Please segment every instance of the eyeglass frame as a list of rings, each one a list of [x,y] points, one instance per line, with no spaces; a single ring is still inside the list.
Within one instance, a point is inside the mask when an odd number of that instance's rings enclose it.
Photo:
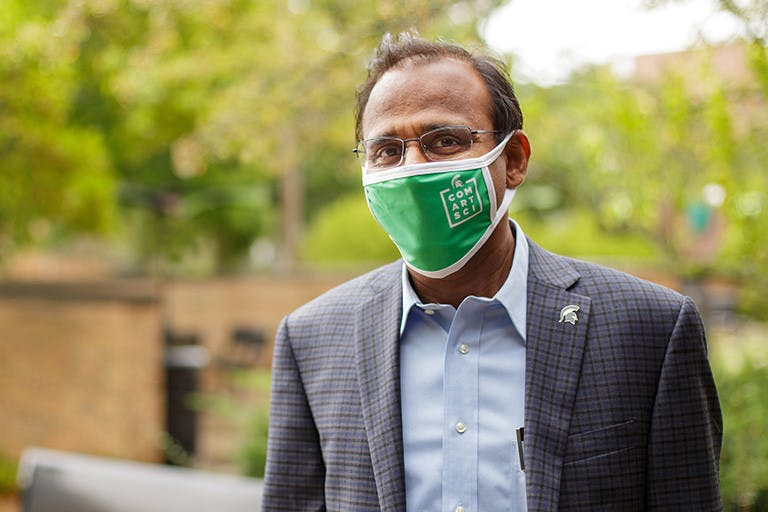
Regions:
[[[408,142],[418,141],[423,154],[427,160],[434,162],[439,161],[449,161],[453,159],[437,159],[431,158],[425,145],[422,139],[425,136],[436,131],[454,128],[465,128],[469,130],[471,136],[494,133],[492,134],[499,134],[504,132],[501,130],[474,130],[465,125],[448,125],[437,127],[429,130],[416,137],[403,139],[398,137],[383,136],[360,140],[352,151],[356,155],[359,160],[363,160],[363,156],[366,152],[360,150],[360,146],[369,141],[378,140],[383,140],[400,141],[402,149],[399,162],[395,165],[380,168],[383,170],[401,167],[405,159]],[[470,145],[467,151],[471,149],[474,143],[474,139],[470,137]]]

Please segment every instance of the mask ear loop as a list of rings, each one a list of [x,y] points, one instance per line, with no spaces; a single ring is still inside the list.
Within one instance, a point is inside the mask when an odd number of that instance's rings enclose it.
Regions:
[[[494,192],[489,194],[490,205],[489,218],[493,226],[498,223],[497,217],[499,213],[498,208],[502,208],[507,200],[507,191],[506,187],[502,200],[502,204],[497,206],[497,196],[490,170],[490,166],[499,158],[511,138],[518,130],[516,129],[509,133],[492,151],[483,156],[488,156],[492,154],[496,154],[496,158],[483,167],[483,177],[486,184],[486,189]],[[511,202],[510,198],[506,207],[507,210]]]
[[[505,185],[504,192],[501,203],[499,206],[498,210],[495,210],[495,216],[492,220],[492,225],[495,226],[499,223],[500,219],[497,217],[506,214],[508,218],[508,211],[517,188],[510,189]],[[498,154],[497,159],[500,157],[509,142],[518,130],[519,129],[513,129],[502,141],[499,145],[503,148]],[[491,183],[489,190],[494,190],[493,196],[491,199],[492,204],[496,205],[496,192],[490,172],[490,165],[494,162],[490,162],[487,168],[488,172],[488,179]],[[505,183],[506,185],[506,175],[505,177]]]

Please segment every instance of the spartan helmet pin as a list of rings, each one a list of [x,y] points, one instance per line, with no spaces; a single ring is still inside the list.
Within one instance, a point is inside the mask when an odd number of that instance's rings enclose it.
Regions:
[[[581,308],[577,305],[567,305],[561,309],[559,323],[565,322],[570,324],[575,325],[578,320],[576,313]]]

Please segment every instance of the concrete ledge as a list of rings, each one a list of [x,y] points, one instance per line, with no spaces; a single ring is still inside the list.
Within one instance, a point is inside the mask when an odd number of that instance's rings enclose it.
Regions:
[[[30,299],[64,301],[114,301],[145,304],[160,303],[156,285],[146,280],[128,280],[116,281],[80,282],[30,282],[10,281],[0,282],[0,298],[19,299]]]
[[[196,470],[84,455],[32,447],[24,450],[19,464],[18,481],[23,497],[23,512],[166,512],[171,511],[200,512],[256,512],[260,511],[263,487],[261,480],[212,473]]]

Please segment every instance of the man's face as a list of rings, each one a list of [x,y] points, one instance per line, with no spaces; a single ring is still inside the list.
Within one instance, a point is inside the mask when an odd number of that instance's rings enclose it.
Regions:
[[[410,61],[386,72],[373,87],[362,118],[362,132],[365,139],[384,136],[392,136],[404,139],[417,137],[434,128],[453,125],[465,125],[474,130],[490,130],[494,129],[490,114],[490,97],[483,80],[470,64],[452,58],[446,58],[428,63]],[[503,154],[490,168],[499,201],[505,187],[505,157]],[[496,145],[496,139],[491,133],[477,138],[467,157],[475,157],[486,153]],[[404,165],[428,162],[418,143],[414,142],[407,145]]]

